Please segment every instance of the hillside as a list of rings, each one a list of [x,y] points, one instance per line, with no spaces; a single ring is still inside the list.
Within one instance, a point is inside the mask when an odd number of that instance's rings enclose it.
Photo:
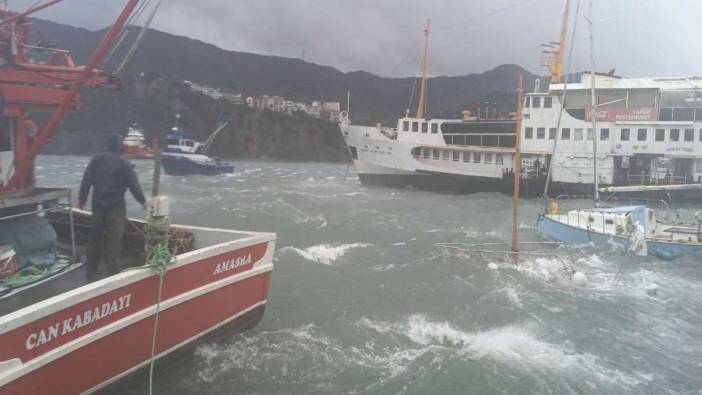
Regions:
[[[224,50],[201,41],[157,31],[149,30],[125,75],[125,92],[119,93],[97,90],[85,93],[83,111],[71,115],[63,125],[67,133],[91,129],[98,131],[121,131],[130,123],[136,120],[144,125],[148,135],[157,135],[169,123],[174,111],[179,110],[185,114],[186,126],[192,129],[210,130],[217,116],[193,113],[195,100],[184,100],[182,96],[187,94],[180,83],[187,80],[206,85],[223,88],[249,96],[264,94],[270,94],[307,102],[316,100],[345,102],[347,90],[351,91],[352,120],[356,123],[369,124],[377,123],[394,124],[397,117],[404,114],[415,82],[415,78],[386,78],[361,71],[344,73],[334,68],[293,59]],[[499,114],[506,114],[514,108],[516,77],[522,69],[515,65],[503,65],[484,73],[430,78],[428,82],[428,115],[432,117],[458,117],[463,109],[475,110],[483,102],[497,103]],[[100,40],[105,31],[90,31],[44,20],[34,20],[38,37],[49,37],[61,47],[71,50],[78,62],[83,63]],[[151,86],[148,103],[139,95],[142,75],[161,77],[161,84],[168,87],[157,91]],[[293,124],[299,120],[285,118],[276,121],[257,123],[260,127],[276,124],[284,130],[289,120]],[[111,68],[123,55],[127,48],[121,48],[105,67]],[[531,87],[536,76],[525,71],[525,86]],[[267,119],[271,114],[261,114],[259,119]],[[270,130],[261,129],[257,134],[265,134]],[[136,28],[131,28],[130,35],[136,35]],[[131,42],[133,37],[129,37],[124,41]]]

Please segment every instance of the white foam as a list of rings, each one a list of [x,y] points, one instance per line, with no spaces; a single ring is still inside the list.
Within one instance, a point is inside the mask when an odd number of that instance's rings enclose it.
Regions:
[[[339,258],[344,255],[350,250],[356,248],[364,248],[374,245],[369,243],[354,243],[350,244],[337,244],[333,245],[327,244],[321,244],[302,249],[294,247],[284,247],[280,249],[281,252],[288,251],[293,251],[305,259],[327,265],[331,265]]]

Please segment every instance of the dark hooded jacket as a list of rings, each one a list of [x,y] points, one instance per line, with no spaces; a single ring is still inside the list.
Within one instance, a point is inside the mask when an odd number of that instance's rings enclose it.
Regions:
[[[122,142],[120,136],[114,135],[109,138],[107,151],[93,157],[86,169],[82,179],[79,194],[79,201],[81,205],[85,205],[91,186],[93,190],[91,203],[93,212],[104,212],[125,207],[125,200],[124,195],[128,187],[133,197],[141,204],[145,204],[145,198],[142,191],[134,168],[130,161],[122,156]]]

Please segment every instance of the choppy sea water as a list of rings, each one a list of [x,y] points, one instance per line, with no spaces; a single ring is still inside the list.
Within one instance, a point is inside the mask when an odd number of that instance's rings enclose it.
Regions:
[[[585,247],[568,251],[577,258],[576,268],[589,276],[586,286],[577,286],[564,275],[560,263],[548,258],[527,259],[518,265],[500,263],[490,269],[485,262],[455,255],[443,256],[434,244],[448,242],[474,243],[507,241],[510,237],[511,198],[497,194],[453,195],[419,191],[363,187],[347,165],[258,162],[239,162],[233,175],[210,177],[162,177],[162,192],[170,196],[173,222],[278,233],[275,267],[266,312],[260,324],[248,333],[206,339],[176,360],[157,365],[156,394],[600,394],[701,394],[702,386],[702,262],[690,258],[668,263],[651,258],[626,259],[615,249],[597,250]],[[38,159],[37,180],[41,186],[77,186],[88,158],[43,156]],[[520,234],[523,240],[538,240],[535,224],[541,205],[539,200],[521,201]],[[105,393],[144,394],[148,390],[145,378],[136,376]],[[149,162],[136,162],[143,187],[149,191],[152,167]],[[695,207],[680,207],[679,214],[690,219]],[[140,213],[132,200],[130,213]],[[617,273],[623,269],[624,276],[616,283]]]

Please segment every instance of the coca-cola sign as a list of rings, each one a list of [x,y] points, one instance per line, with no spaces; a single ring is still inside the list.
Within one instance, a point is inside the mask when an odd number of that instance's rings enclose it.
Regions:
[[[597,108],[596,111],[598,121],[610,121],[614,122],[621,121],[656,121],[656,108],[623,108],[609,107],[607,108]],[[585,117],[587,121],[592,121],[592,109],[587,109]]]

